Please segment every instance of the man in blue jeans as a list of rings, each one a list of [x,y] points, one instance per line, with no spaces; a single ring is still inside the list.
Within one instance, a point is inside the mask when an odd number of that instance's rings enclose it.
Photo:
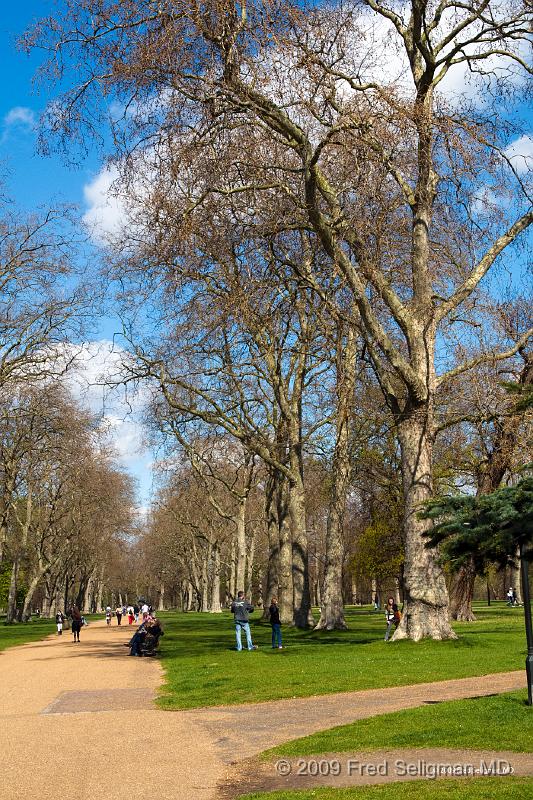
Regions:
[[[247,650],[254,650],[258,648],[252,642],[249,620],[249,614],[253,612],[255,608],[246,600],[244,591],[238,591],[237,598],[231,605],[231,611],[234,615],[236,635],[236,647],[237,651],[243,651],[241,638],[243,629],[246,636]]]

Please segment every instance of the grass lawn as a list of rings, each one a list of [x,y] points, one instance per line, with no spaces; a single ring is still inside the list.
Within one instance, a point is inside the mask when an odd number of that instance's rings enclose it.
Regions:
[[[455,628],[460,637],[457,641],[435,642],[431,641],[384,643],[384,613],[351,607],[347,609],[348,631],[326,633],[283,628],[283,650],[271,650],[269,625],[258,624],[259,611],[252,616],[252,634],[259,651],[237,653],[234,649],[234,630],[231,616],[227,611],[220,615],[167,613],[161,614],[165,627],[165,635],[161,642],[161,655],[166,677],[160,702],[163,707],[173,709],[219,704],[234,704],[435,681],[524,668],[526,648],[522,609],[512,609],[503,603],[475,608],[479,621],[472,624],[457,624]]]
[[[291,741],[266,752],[263,756],[270,759],[281,755],[296,756],[323,753],[372,750],[386,748],[421,748],[440,747],[530,752],[533,746],[533,708],[526,705],[527,690],[495,696],[445,702],[377,716],[327,730],[302,738]]]
[[[30,622],[26,623],[15,623],[10,625],[0,622],[0,651],[4,650],[10,647],[42,639],[56,631],[55,621],[52,619],[34,619]]]
[[[395,782],[388,785],[371,786],[343,789],[318,789],[297,792],[286,791],[245,795],[239,800],[302,800],[430,800],[502,800],[529,800],[533,795],[533,778],[525,778],[500,777],[501,778],[481,778],[452,780]]]

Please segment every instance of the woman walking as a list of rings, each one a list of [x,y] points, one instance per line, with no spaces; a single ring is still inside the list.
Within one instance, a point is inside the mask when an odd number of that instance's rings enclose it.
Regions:
[[[82,625],[82,617],[80,612],[77,606],[73,606],[71,610],[72,626],[72,631],[74,638],[74,642],[80,642],[80,632]]]

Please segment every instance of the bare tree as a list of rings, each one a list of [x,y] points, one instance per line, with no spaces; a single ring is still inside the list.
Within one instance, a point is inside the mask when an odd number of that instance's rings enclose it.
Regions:
[[[289,210],[280,225],[309,227],[335,271],[345,282],[359,311],[361,328],[374,368],[395,419],[402,453],[406,552],[405,569],[406,611],[394,638],[452,638],[445,581],[433,554],[423,546],[428,523],[416,516],[421,503],[431,496],[435,394],[440,384],[473,366],[469,361],[437,376],[434,359],[440,325],[470,297],[496,260],[532,222],[526,187],[504,153],[509,140],[501,113],[496,124],[469,108],[448,108],[439,93],[447,77],[465,65],[487,82],[502,108],[506,75],[493,64],[495,58],[514,71],[531,72],[521,49],[530,34],[527,4],[518,0],[503,7],[492,0],[430,3],[413,0],[397,11],[376,0],[343,5],[290,3],[249,5],[223,0],[205,2],[162,2],[156,7],[142,0],[77,4],[70,0],[64,21],[39,25],[26,41],[51,47],[54,67],[76,64],[81,80],[47,116],[52,127],[71,136],[95,119],[97,93],[115,94],[129,111],[118,126],[132,163],[132,148],[142,137],[151,166],[163,168],[183,199],[181,235],[194,225],[194,216],[220,198],[241,194],[247,207],[260,210],[262,198]],[[399,55],[405,68],[405,84],[376,75],[375,64],[384,58],[375,43],[380,26],[386,26],[387,52]],[[515,196],[508,213],[482,217],[475,202],[488,191]],[[188,159],[169,157],[168,141],[180,137]],[[518,351],[532,332],[528,330],[512,352],[496,350],[478,357],[498,359]],[[499,160],[502,180],[490,182],[490,167]],[[190,162],[197,162],[192,183],[182,178]],[[253,152],[253,158],[232,159],[236,144],[241,153]],[[309,267],[308,282],[321,282]]]

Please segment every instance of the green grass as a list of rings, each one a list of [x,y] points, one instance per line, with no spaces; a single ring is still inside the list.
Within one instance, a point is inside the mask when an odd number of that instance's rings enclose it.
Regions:
[[[527,694],[526,690],[501,695],[445,702],[377,716],[327,730],[283,744],[262,754],[267,758],[325,753],[375,750],[386,748],[421,748],[440,747],[528,752],[533,748],[533,708],[526,705]]]
[[[160,702],[163,707],[173,709],[220,704],[234,704],[427,682],[523,669],[526,651],[522,609],[509,609],[503,604],[476,608],[478,623],[456,624],[455,628],[460,637],[457,641],[436,642],[432,641],[383,643],[384,623],[383,614],[364,609],[347,608],[348,631],[326,633],[283,628],[284,650],[272,650],[270,644],[270,626],[254,624],[260,616],[257,611],[252,618],[252,634],[259,651],[234,652],[234,631],[231,616],[226,612],[221,615],[162,613],[166,634],[161,643],[161,652],[166,678]]]
[[[47,619],[34,619],[30,622],[26,623],[16,623],[9,625],[0,623],[0,651],[15,646],[42,639],[56,631],[55,621]]]
[[[239,800],[429,800],[501,800],[529,800],[533,795],[533,778],[501,777],[499,778],[469,778],[453,780],[395,782],[390,784],[342,789],[318,789],[303,791],[284,791],[268,793],[256,793],[243,796]]]

